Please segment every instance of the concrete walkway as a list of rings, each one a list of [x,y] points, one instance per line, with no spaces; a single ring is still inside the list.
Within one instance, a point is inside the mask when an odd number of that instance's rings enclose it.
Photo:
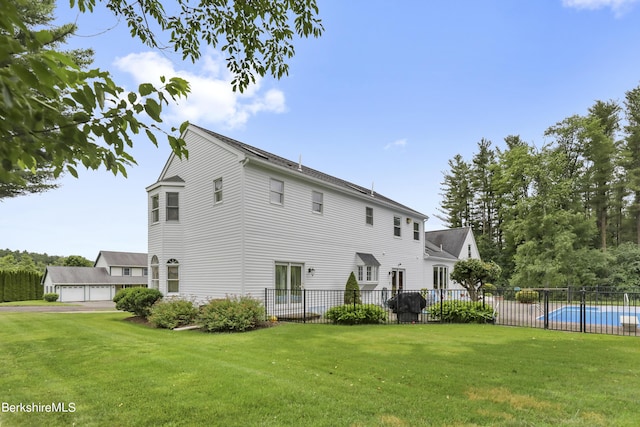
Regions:
[[[115,303],[111,301],[92,301],[88,302],[74,302],[73,305],[55,305],[49,306],[45,305],[37,306],[0,306],[0,313],[5,312],[63,312],[67,313],[76,312],[116,312]]]

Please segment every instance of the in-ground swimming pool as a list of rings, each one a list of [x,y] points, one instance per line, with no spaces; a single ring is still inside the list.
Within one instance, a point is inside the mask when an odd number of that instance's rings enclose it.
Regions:
[[[633,316],[637,320],[640,313],[639,307],[598,306],[592,307],[585,307],[585,324],[599,325],[620,326],[620,316]],[[566,306],[549,313],[548,317],[549,321],[564,322],[580,323],[580,306]],[[544,314],[537,319],[544,320]]]

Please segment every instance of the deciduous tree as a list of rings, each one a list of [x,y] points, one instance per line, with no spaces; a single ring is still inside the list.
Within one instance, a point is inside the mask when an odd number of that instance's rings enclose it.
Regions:
[[[451,275],[451,279],[457,282],[467,290],[472,301],[478,301],[479,297],[479,291],[485,283],[491,283],[498,279],[501,273],[501,269],[494,261],[487,262],[477,259],[470,258],[456,262]]]

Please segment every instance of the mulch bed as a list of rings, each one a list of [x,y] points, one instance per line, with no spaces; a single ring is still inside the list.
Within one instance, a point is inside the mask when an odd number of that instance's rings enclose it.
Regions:
[[[122,320],[133,323],[138,324],[151,328],[155,328],[157,327],[150,322],[144,317],[140,316],[132,316]],[[280,325],[280,322],[263,321],[259,323],[253,330],[268,328]]]

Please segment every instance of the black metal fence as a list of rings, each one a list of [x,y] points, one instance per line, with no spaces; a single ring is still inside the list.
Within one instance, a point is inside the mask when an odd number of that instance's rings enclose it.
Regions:
[[[494,316],[494,324],[579,332],[639,336],[640,293],[624,293],[601,288],[578,289],[572,288],[551,288],[547,289],[526,289],[517,297],[519,290],[509,289],[499,289],[491,293],[481,293],[479,300],[485,307],[489,307]],[[382,323],[434,323],[439,321],[445,301],[472,301],[466,290],[432,290],[393,292],[386,290],[361,290],[358,300],[355,292],[351,295],[342,290],[302,290],[290,291],[274,289],[265,289],[264,299],[266,317],[276,316],[279,320],[312,323],[331,323],[326,314],[329,309],[346,304],[374,304],[386,313],[386,320]],[[395,304],[399,295],[405,296],[418,293],[424,298],[424,307],[410,308],[412,312],[406,313]]]

